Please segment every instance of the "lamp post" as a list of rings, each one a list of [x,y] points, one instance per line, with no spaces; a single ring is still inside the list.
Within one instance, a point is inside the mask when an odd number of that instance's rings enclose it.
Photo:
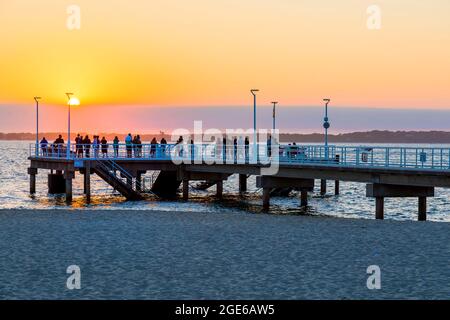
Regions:
[[[323,99],[323,100],[325,103],[325,113],[324,122],[323,126],[325,130],[325,157],[328,158],[328,130],[330,127],[330,125],[328,115],[328,104],[329,104],[331,100],[329,99]]]
[[[274,133],[276,129],[276,104],[277,106],[278,102],[272,102],[273,106],[273,129]]]
[[[39,100],[43,98],[40,97],[34,97],[34,99],[36,103],[36,147],[35,154],[37,158],[39,155]]]
[[[70,137],[71,135],[71,109],[72,99],[73,93],[66,93],[66,95],[68,99],[68,132],[67,147],[67,151],[66,149],[67,155],[67,159],[70,159],[70,155],[71,141]]]
[[[259,92],[259,89],[254,89],[250,90],[253,96],[254,100],[254,110],[253,123],[254,134],[253,141],[253,159],[254,163],[257,163],[258,157],[257,137],[257,130],[256,109],[256,92]]]

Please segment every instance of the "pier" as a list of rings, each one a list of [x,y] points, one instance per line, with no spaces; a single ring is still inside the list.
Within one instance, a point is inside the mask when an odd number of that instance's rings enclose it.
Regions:
[[[188,202],[190,182],[198,180],[203,191],[216,185],[216,196],[220,199],[223,195],[223,183],[232,175],[239,175],[239,184],[235,187],[242,193],[247,192],[247,179],[251,176],[256,176],[258,188],[262,189],[262,205],[267,211],[270,207],[270,199],[274,192],[289,193],[292,189],[300,192],[299,206],[307,206],[309,194],[314,192],[315,181],[320,180],[320,195],[327,195],[327,181],[334,181],[334,195],[340,195],[340,180],[366,184],[366,196],[375,199],[375,219],[385,219],[384,203],[386,198],[405,197],[418,198],[418,221],[427,220],[427,198],[435,196],[435,187],[450,188],[450,149],[440,148],[410,148],[350,146],[323,146],[307,145],[301,146],[279,145],[268,147],[264,144],[258,144],[255,158],[252,146],[245,147],[206,145],[156,145],[144,144],[139,151],[127,145],[108,145],[108,153],[104,154],[90,146],[89,156],[77,150],[73,144],[68,154],[65,144],[43,150],[32,144],[30,148],[30,165],[28,172],[30,179],[30,193],[36,193],[36,174],[47,171],[49,193],[65,193],[67,202],[72,202],[72,182],[76,175],[83,175],[84,194],[89,203],[91,197],[90,176],[95,174],[129,200],[142,200],[149,193],[161,198],[177,198],[181,187],[182,198]],[[142,178],[148,172],[154,172],[151,183],[147,187]],[[250,161],[257,158],[257,162]]]

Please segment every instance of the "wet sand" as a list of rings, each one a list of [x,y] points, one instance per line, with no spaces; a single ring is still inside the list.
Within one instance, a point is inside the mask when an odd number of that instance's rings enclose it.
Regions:
[[[448,299],[450,295],[450,223],[359,220],[316,217],[255,214],[206,213],[111,210],[106,211],[72,210],[0,210],[0,299]],[[69,291],[66,287],[66,268],[71,265],[80,265],[82,277],[82,290]],[[368,275],[366,271],[369,265],[378,265],[381,270],[381,290],[369,290],[366,285]]]

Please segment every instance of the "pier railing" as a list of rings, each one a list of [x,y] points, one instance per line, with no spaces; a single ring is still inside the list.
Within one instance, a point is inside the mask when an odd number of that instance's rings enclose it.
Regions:
[[[359,167],[442,170],[450,170],[450,148],[432,148],[365,146],[330,146],[326,147],[322,145],[289,145],[285,144],[275,145],[259,144],[256,151],[252,145],[229,145],[225,146],[212,144],[178,144],[154,145],[150,144],[134,145],[118,144],[96,145],[78,145],[72,144],[68,159],[125,160],[171,161],[188,163],[229,164],[235,163],[246,164],[269,164],[278,163],[287,165],[306,164]],[[42,146],[31,144],[29,151],[31,157],[47,159],[59,159],[68,157],[67,146],[63,144]]]

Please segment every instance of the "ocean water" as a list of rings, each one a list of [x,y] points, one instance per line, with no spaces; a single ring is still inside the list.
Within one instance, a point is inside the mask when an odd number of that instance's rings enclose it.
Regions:
[[[27,173],[29,149],[30,142],[24,142],[0,141],[0,209],[66,209],[117,210],[121,209],[212,213],[219,212],[258,214],[262,212],[261,190],[256,189],[254,177],[250,178],[248,185],[249,193],[241,197],[238,192],[238,176],[233,176],[224,183],[224,201],[217,201],[214,196],[215,192],[214,187],[207,191],[198,191],[192,188],[190,201],[163,201],[153,198],[138,202],[128,202],[122,197],[114,192],[112,188],[94,174],[92,178],[92,192],[93,196],[91,204],[87,204],[83,195],[82,176],[78,174],[74,182],[74,202],[69,206],[65,205],[64,196],[52,196],[47,194],[47,172],[43,170],[37,175],[37,193],[34,197],[29,195],[29,177]],[[341,192],[340,196],[334,196],[334,182],[330,181],[328,185],[329,194],[323,197],[319,195],[319,184],[310,196],[308,209],[299,208],[299,195],[294,193],[289,197],[272,197],[271,202],[270,214],[279,215],[299,215],[370,219],[374,219],[375,204],[374,200],[365,196],[365,184],[348,182],[341,182]],[[386,219],[401,220],[417,220],[417,199],[409,198],[402,199],[388,198],[385,203],[385,211]],[[428,220],[450,222],[450,189],[436,188],[436,197],[428,199]]]

